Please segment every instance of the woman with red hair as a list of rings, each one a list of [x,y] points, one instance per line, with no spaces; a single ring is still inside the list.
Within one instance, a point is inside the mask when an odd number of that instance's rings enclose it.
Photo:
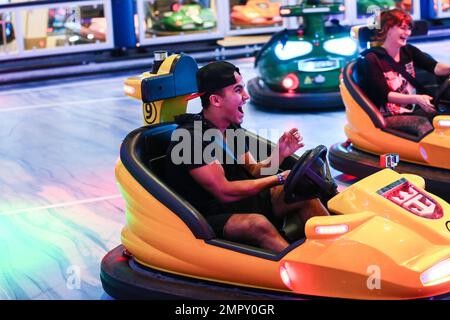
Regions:
[[[367,81],[362,86],[368,97],[378,107],[385,118],[387,127],[405,132],[420,137],[434,129],[430,121],[437,112],[432,103],[432,97],[420,87],[415,80],[415,66],[439,76],[450,76],[450,65],[438,62],[429,55],[424,53],[414,46],[407,44],[413,25],[412,16],[399,9],[392,9],[381,13],[380,18],[380,27],[374,40],[381,42],[381,46],[372,48],[362,53],[365,58],[365,77]]]

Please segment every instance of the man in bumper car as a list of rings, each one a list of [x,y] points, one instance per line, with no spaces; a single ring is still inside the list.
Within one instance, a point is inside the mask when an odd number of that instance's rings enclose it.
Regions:
[[[382,42],[381,46],[372,48],[362,53],[365,58],[359,72],[363,79],[360,84],[367,96],[380,110],[386,120],[387,126],[419,137],[425,135],[433,129],[432,118],[442,110],[436,110],[433,101],[432,93],[416,80],[414,68],[416,66],[438,76],[448,77],[450,73],[450,65],[439,62],[415,47],[406,43],[408,38],[411,34],[411,29],[413,22],[410,15],[399,9],[392,9],[381,13],[380,22],[380,29],[375,40]]]
[[[211,63],[199,69],[197,74],[198,94],[201,98],[203,110],[198,114],[185,114],[176,118],[177,128],[172,136],[172,141],[167,152],[166,178],[169,184],[203,214],[218,236],[233,241],[247,243],[278,252],[290,245],[278,230],[282,227],[284,216],[295,214],[304,224],[311,216],[329,214],[318,198],[291,204],[284,203],[283,184],[290,171],[288,170],[278,173],[278,168],[285,158],[291,155],[303,146],[301,134],[294,128],[283,134],[269,157],[259,163],[254,159],[245,140],[241,126],[244,115],[243,107],[249,97],[239,70],[233,64],[223,61]]]

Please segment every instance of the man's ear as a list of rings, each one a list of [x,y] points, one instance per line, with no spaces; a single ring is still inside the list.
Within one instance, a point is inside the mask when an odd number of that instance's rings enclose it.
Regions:
[[[221,103],[221,99],[222,99],[220,95],[215,94],[211,94],[213,95],[210,95],[210,103],[217,106],[218,105]]]

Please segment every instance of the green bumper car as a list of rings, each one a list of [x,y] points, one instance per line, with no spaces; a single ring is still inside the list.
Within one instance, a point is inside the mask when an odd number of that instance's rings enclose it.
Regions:
[[[349,28],[341,26],[338,21],[333,20],[333,25],[325,28],[324,15],[341,14],[345,9],[344,4],[320,4],[316,1],[308,1],[304,4],[293,6],[281,6],[280,13],[283,17],[294,16],[303,16],[303,27],[297,30],[284,30],[274,35],[258,54],[255,61],[258,76],[248,82],[248,89],[253,102],[264,107],[276,108],[303,109],[335,108],[343,106],[339,91],[339,78],[343,68],[348,62],[358,57],[358,47],[356,42],[350,38]]]
[[[177,2],[171,5],[171,10],[167,12],[161,13],[161,16],[156,18],[154,22],[153,29],[157,31],[169,31],[173,32],[196,31],[206,30],[214,28],[216,25],[216,20],[212,11],[210,8],[204,8],[198,4],[188,4],[182,5]]]

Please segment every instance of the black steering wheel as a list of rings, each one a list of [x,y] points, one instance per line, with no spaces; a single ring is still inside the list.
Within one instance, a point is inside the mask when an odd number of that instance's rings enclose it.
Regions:
[[[291,203],[315,198],[319,198],[324,201],[327,201],[333,197],[338,193],[337,189],[337,185],[331,175],[326,156],[327,152],[327,147],[320,145],[315,148],[308,150],[301,156],[291,170],[284,186],[285,197],[284,199],[286,203]]]
[[[450,110],[450,78],[447,78],[439,87],[437,91],[433,100],[435,108],[441,112],[445,112]]]

